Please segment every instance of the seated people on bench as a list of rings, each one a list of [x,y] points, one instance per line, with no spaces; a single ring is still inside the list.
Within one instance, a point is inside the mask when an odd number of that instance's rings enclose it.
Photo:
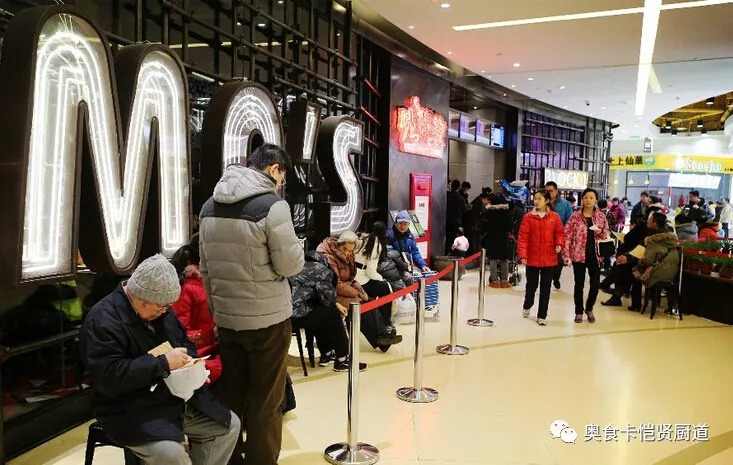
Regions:
[[[391,230],[387,232],[387,244],[402,254],[406,261],[422,271],[431,271],[423,258],[412,233],[410,232],[409,227],[411,221],[408,213],[404,211],[400,211],[396,217],[394,226]]]
[[[305,264],[302,271],[296,275],[289,278],[292,291],[293,313],[292,319],[298,327],[312,330],[321,354],[319,366],[326,367],[333,363],[333,370],[339,372],[348,371],[349,365],[347,359],[349,351],[349,343],[343,322],[343,317],[347,316],[348,308],[337,301],[336,288],[336,276],[330,268],[327,259],[317,252],[311,251],[305,253]],[[360,368],[365,369],[367,364],[360,363]]]
[[[240,431],[240,421],[236,415],[217,401],[206,388],[196,389],[188,400],[173,396],[165,381],[172,371],[182,367],[198,355],[175,314],[167,308],[180,297],[179,278],[173,265],[162,255],[155,255],[140,264],[129,279],[91,309],[81,329],[81,352],[91,376],[93,412],[107,435],[118,444],[129,448],[147,464],[164,465],[197,464],[227,464]],[[155,357],[148,352],[167,342],[174,349]],[[189,455],[183,447],[184,434],[188,437]]]
[[[355,252],[358,244],[358,237],[354,232],[346,231],[337,238],[333,237],[328,237],[318,246],[317,251],[325,256],[331,269],[336,275],[338,280],[336,285],[337,301],[342,305],[348,308],[351,303],[363,303],[369,300],[369,297],[362,287],[356,280]],[[379,311],[370,311],[361,314],[361,331],[372,346],[386,352],[392,344],[396,344],[402,341],[402,337],[388,331]]]

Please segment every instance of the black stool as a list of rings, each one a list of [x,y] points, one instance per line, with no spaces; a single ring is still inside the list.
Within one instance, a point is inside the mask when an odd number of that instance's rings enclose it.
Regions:
[[[129,449],[116,443],[110,438],[107,435],[98,422],[94,422],[89,427],[85,456],[85,465],[92,465],[95,449],[98,447],[109,446],[122,448],[124,452],[125,465],[142,465],[142,460],[138,457]]]
[[[679,315],[679,319],[683,320],[682,313],[679,307],[678,282],[663,282],[655,285],[650,288],[646,288],[644,303],[641,314],[644,314],[648,304],[651,300],[650,319],[653,319],[658,305],[660,304],[662,292],[666,291],[669,309],[676,309]]]
[[[314,338],[312,331],[301,327],[292,319],[292,330],[297,342],[300,358],[302,368],[305,377],[308,377],[308,371],[306,365],[303,347],[303,342],[301,334],[301,329],[305,329],[305,337],[306,341],[305,345],[308,353],[309,362],[311,367],[315,368]]]

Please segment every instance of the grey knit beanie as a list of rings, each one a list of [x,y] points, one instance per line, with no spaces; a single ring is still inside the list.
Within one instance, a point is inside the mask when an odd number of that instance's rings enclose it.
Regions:
[[[167,258],[160,254],[156,254],[140,263],[137,267],[128,281],[126,287],[129,293],[140,300],[160,305],[166,305],[177,301],[180,295],[180,285],[178,276],[175,267],[169,262]]]

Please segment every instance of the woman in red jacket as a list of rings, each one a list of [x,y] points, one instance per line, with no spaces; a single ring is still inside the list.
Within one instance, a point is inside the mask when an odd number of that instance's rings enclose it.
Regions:
[[[172,305],[173,310],[184,328],[188,338],[196,347],[199,356],[211,356],[206,362],[206,367],[210,372],[209,379],[211,384],[220,377],[222,368],[221,360],[218,354],[218,343],[215,324],[208,307],[207,297],[199,270],[199,236],[196,234],[191,237],[190,243],[182,247],[176,252],[171,260],[177,271],[181,280],[181,293],[178,301]]]
[[[544,326],[546,321],[553,275],[558,263],[558,255],[561,251],[564,243],[564,229],[559,215],[548,208],[552,197],[546,190],[540,190],[534,196],[534,210],[523,218],[519,232],[518,245],[518,257],[526,267],[527,280],[525,298],[523,309],[523,316],[527,319],[533,306],[538,283],[540,287],[540,298],[537,319],[538,325]]]

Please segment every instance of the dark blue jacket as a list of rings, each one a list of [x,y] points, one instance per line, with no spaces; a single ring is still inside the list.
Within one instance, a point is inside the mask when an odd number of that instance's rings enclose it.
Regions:
[[[409,230],[404,234],[402,234],[393,227],[392,229],[387,232],[387,244],[391,246],[393,249],[406,254],[408,259],[412,258],[413,264],[419,268],[427,267],[427,265],[418,248],[413,235]]]
[[[558,196],[557,201],[552,205],[552,209],[559,215],[563,225],[566,225],[568,221],[573,213],[573,210],[570,204],[567,200],[563,198]]]
[[[153,333],[137,315],[120,285],[116,290],[100,301],[92,308],[81,329],[81,354],[91,375],[92,401],[94,413],[106,433],[120,445],[135,445],[153,441],[166,440],[182,442],[184,438],[182,425],[185,402],[172,395],[163,380],[169,369],[165,356],[154,357],[146,353],[167,340],[174,347],[185,347],[191,357],[198,357],[194,345],[188,341],[184,330],[173,311],[169,310],[150,324]],[[216,400],[208,390],[200,388],[188,402],[200,411],[222,425],[229,427],[231,420],[231,412]]]

